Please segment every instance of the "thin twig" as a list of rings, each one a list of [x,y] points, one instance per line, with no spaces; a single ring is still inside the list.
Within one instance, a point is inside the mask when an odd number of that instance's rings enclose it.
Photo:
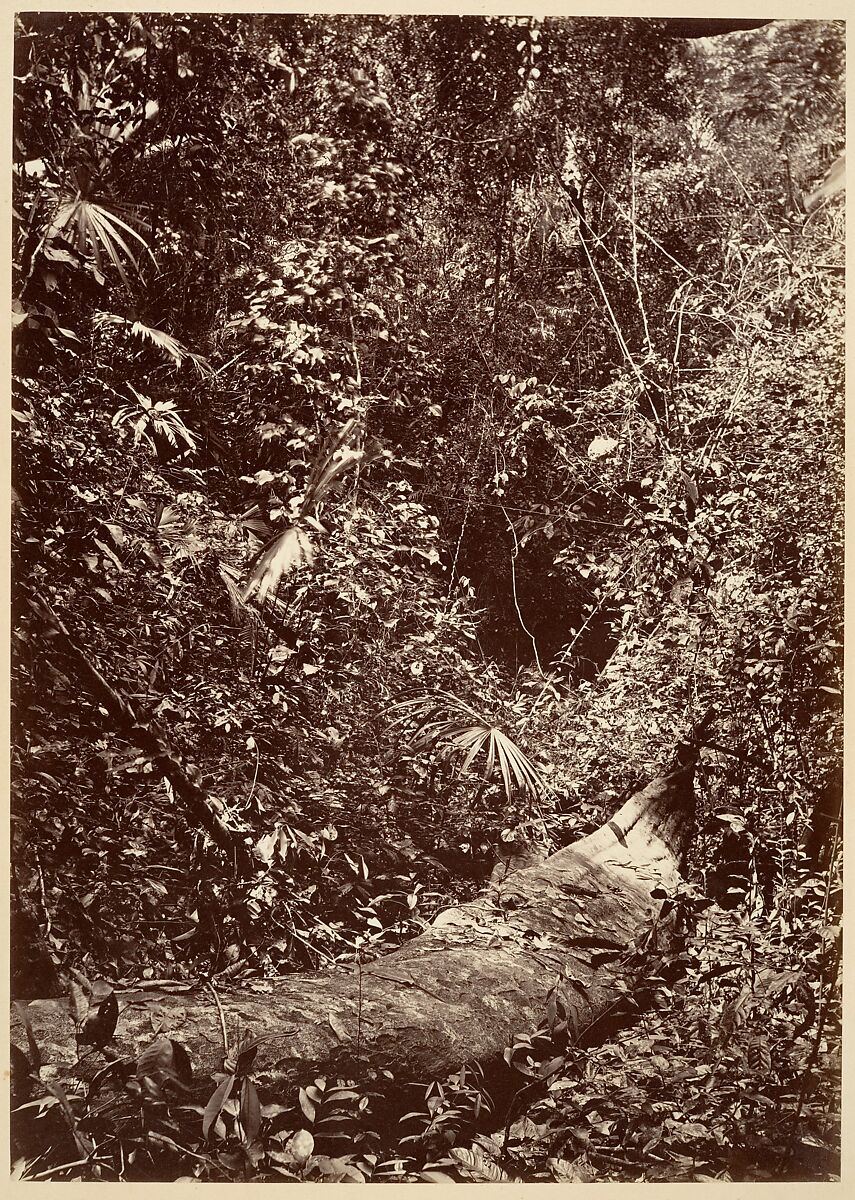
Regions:
[[[212,379],[224,371],[247,352],[244,350],[235,355],[224,364],[211,374]]]
[[[738,173],[722,150],[718,147],[718,154],[733,176],[745,198],[770,231],[773,239],[792,267],[793,263],[792,255],[780,239],[777,232],[760,207],[747,190]]]
[[[602,280],[589,249],[587,239],[582,231],[582,222],[580,218],[579,231],[580,241],[593,275],[598,285],[608,314],[619,344],[622,353],[635,374],[641,388],[645,386],[644,378],[632,355],[626,342]]]
[[[124,482],[116,500],[112,516],[114,522],[117,516],[129,482],[132,474],[137,464],[134,456],[132,456],[130,465]]]
[[[677,292],[682,292],[682,295],[678,312],[677,328],[673,353],[672,358],[672,369],[676,372],[679,367],[679,354],[682,342],[683,320],[691,289],[692,280],[688,280],[679,286],[672,299],[676,298]]]
[[[797,1143],[794,1131],[798,1128],[807,1095],[813,1069],[818,1060],[822,1041],[822,1036],[831,1000],[831,995],[837,981],[841,958],[841,952],[839,944],[832,960],[827,989],[820,992],[820,1008],[817,1018],[817,1027],[812,1047],[802,1073],[802,1080],[796,1109],[792,1119],[792,1127],[794,1134],[786,1145],[779,1158],[777,1168],[780,1175],[791,1158]]]
[[[421,991],[444,1004],[448,1002],[446,997],[442,997],[435,993],[411,980],[393,977],[374,971],[370,971],[369,973],[372,978],[382,979],[389,982],[394,982],[402,985],[406,987],[414,988]]]
[[[692,279],[703,283],[705,282],[725,290],[725,285],[715,280],[706,280],[679,261],[651,234],[641,224],[635,223],[635,227],[638,233],[658,249],[668,259]],[[627,219],[632,220],[632,216],[627,211],[617,200],[590,168],[586,164],[585,173],[596,183],[618,211]]]
[[[362,1017],[363,994],[362,983],[362,974],[361,947],[357,951],[358,994],[357,1021],[356,1054],[357,1058],[359,1058],[361,1051]]]
[[[445,603],[446,611],[450,603],[455,581],[460,553],[467,526],[472,500],[471,492],[465,499],[465,508],[449,574],[449,580]],[[486,427],[486,411],[484,411],[484,418],[480,423],[479,441],[473,464],[474,469],[480,462]],[[474,414],[475,403],[478,390],[478,386],[476,381],[470,412]],[[489,365],[476,339],[475,344],[489,370]]]
[[[46,1179],[63,1171],[71,1169],[75,1167],[89,1165],[90,1159],[87,1157],[71,1162],[62,1164],[38,1173],[29,1177],[29,1181],[36,1181]]]
[[[34,847],[34,852],[38,875],[40,898],[45,919],[45,938],[48,938],[51,932],[52,926],[50,915],[47,905],[44,877],[38,849]]]

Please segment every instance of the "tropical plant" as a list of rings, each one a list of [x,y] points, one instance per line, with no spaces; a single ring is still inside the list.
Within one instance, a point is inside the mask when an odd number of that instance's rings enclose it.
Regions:
[[[478,712],[464,701],[448,693],[442,692],[436,695],[424,695],[404,700],[392,707],[397,714],[392,724],[416,726],[408,744],[413,753],[432,748],[441,759],[457,762],[462,773],[469,771],[479,756],[483,756],[482,783],[490,782],[498,768],[507,800],[511,802],[517,792],[535,800],[546,788],[539,773],[522,749],[499,727],[486,721]]]
[[[62,201],[45,234],[45,242],[55,241],[58,235],[66,235],[79,253],[89,253],[93,259],[96,270],[100,273],[105,253],[125,287],[131,289],[124,264],[129,263],[136,273],[140,273],[139,260],[128,244],[125,235],[136,240],[154,262],[154,257],[145,239],[129,222],[139,225],[144,224],[126,209],[119,215],[118,205],[108,207],[85,196],[80,189]]]
[[[113,416],[112,423],[114,427],[131,424],[136,446],[144,439],[153,449],[158,450],[158,439],[163,440],[177,451],[183,442],[185,451],[193,452],[196,448],[196,442],[172,400],[155,401],[139,392],[129,382],[127,386],[134,396],[137,402],[124,405]]]
[[[162,330],[148,325],[138,320],[131,321],[117,314],[98,311],[93,316],[93,325],[96,330],[114,328],[126,333],[130,337],[149,343],[161,351],[179,367],[187,360],[193,364],[202,377],[208,377],[212,374],[210,365],[205,357],[191,351],[176,338]]]
[[[314,557],[314,547],[303,525],[308,524],[321,533],[325,531],[312,513],[328,495],[336,482],[348,468],[362,462],[365,451],[347,444],[360,438],[361,426],[357,418],[351,418],[338,430],[333,432],[319,451],[298,504],[295,520],[277,534],[258,551],[252,562],[249,580],[244,591],[244,603],[257,592],[258,602],[263,605],[268,595],[277,591],[283,578],[301,566],[312,564]]]
[[[186,1092],[160,1099],[139,1070],[114,1125],[103,1095],[40,1088],[35,1056],[24,1064],[18,1172],[40,1179],[254,1179],[531,1179],[752,1177],[758,1168],[828,1178],[839,1134],[838,871],[842,774],[842,527],[832,501],[842,490],[843,205],[836,194],[804,216],[799,201],[843,148],[842,22],[775,22],[741,35],[684,44],[656,21],[584,18],[19,13],[16,22],[14,216],[16,371],[13,405],[15,600],[13,865],[29,941],[49,968],[36,977],[20,954],[13,987],[24,998],[56,994],[56,978],[80,967],[113,981],[221,979],[263,995],[283,973],[369,959],[480,889],[502,843],[531,826],[554,846],[589,832],[666,759],[688,714],[718,703],[724,727],[698,766],[698,825],[686,876],[740,919],[688,938],[686,962],[642,965],[654,1008],[598,1051],[577,1048],[552,1072],[562,1020],[553,995],[547,1038],[520,1024],[507,1064],[530,1078],[539,1105],[489,1136],[477,1129],[480,1083],[469,1074],[428,1087],[422,1116],[373,1130],[366,1094],[319,1078],[291,1097],[264,1094],[260,1121],[248,1065],[209,1085],[208,1137]],[[67,684],[66,654],[29,599],[40,594],[80,637],[96,670],[134,697],[227,820],[246,830],[251,866],[210,847],[135,727],[106,725],[96,697]],[[146,1064],[165,1074],[181,1065],[163,1039]],[[195,470],[162,468],[203,442]]]

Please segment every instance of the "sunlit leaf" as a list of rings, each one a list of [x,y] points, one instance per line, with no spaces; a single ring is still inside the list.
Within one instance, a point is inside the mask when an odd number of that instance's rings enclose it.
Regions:
[[[73,199],[68,200],[60,206],[47,232],[45,240],[49,242],[55,234],[70,230],[80,253],[89,253],[100,270],[103,254],[107,255],[125,286],[130,287],[125,268],[125,260],[139,275],[140,271],[138,260],[125,239],[125,234],[135,239],[154,261],[153,256],[144,238],[114,211],[85,198],[78,193]]]
[[[597,436],[592,440],[587,449],[587,456],[592,459],[597,459],[611,455],[617,449],[619,442],[615,439],[602,436]]]
[[[539,774],[522,750],[500,729],[484,721],[471,706],[448,693],[441,692],[434,696],[426,695],[401,701],[392,708],[392,725],[410,725],[413,729],[408,743],[412,752],[432,748],[443,758],[458,758],[461,772],[471,771],[482,754],[484,758],[482,778],[488,781],[498,769],[508,799],[518,790],[533,796],[544,788]]]
[[[490,1182],[502,1182],[510,1180],[510,1176],[496,1163],[491,1160],[476,1146],[470,1148],[454,1146],[450,1151],[451,1156],[479,1181]]]
[[[314,1122],[316,1114],[316,1106],[309,1096],[305,1088],[300,1087],[298,1095],[300,1106],[304,1114],[310,1122]]]
[[[249,579],[242,596],[244,603],[257,591],[259,603],[263,604],[268,594],[278,589],[282,579],[301,567],[313,563],[314,549],[308,535],[301,528],[293,526],[286,529],[269,542],[257,555]]]
[[[304,1163],[311,1155],[314,1149],[314,1138],[310,1131],[302,1129],[296,1132],[286,1144],[285,1149],[287,1160],[300,1164]]]
[[[80,984],[73,979],[69,986],[69,1003],[71,1012],[73,1019],[78,1026],[82,1025],[86,1019],[89,1008],[89,1003]]]

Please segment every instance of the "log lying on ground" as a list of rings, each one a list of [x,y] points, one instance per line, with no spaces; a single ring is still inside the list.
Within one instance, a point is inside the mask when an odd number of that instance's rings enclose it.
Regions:
[[[201,1095],[223,1063],[223,1019],[233,1048],[237,1031],[262,1041],[251,1073],[263,1093],[283,1095],[315,1076],[364,1078],[366,1071],[390,1071],[396,1084],[442,1078],[475,1059],[490,1073],[517,1032],[533,1033],[545,1017],[548,995],[558,979],[571,1042],[579,1037],[619,1000],[627,971],[620,958],[657,926],[662,901],[651,896],[653,888],[671,889],[679,882],[681,861],[691,835],[694,813],[693,775],[698,750],[683,747],[676,765],[636,794],[600,829],[534,867],[515,872],[475,901],[440,914],[425,933],[362,969],[299,974],[275,981],[271,994],[198,986],[194,991],[121,992],[114,1046],[133,1061],[155,1036],[173,1038],[188,1050]],[[42,1078],[91,1074],[105,1065],[100,1052],[91,1052],[79,1065],[73,1025],[65,1000],[30,1001],[27,1011],[43,1063]],[[12,1038],[26,1054],[28,1037],[16,1013]]]

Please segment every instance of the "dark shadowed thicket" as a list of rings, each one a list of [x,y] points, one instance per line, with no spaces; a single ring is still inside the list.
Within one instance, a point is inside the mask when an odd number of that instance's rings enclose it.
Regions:
[[[843,27],[839,22],[783,21],[702,41],[643,19],[32,13],[16,19],[13,234],[13,993],[19,1000],[12,1148],[18,1177],[65,1180],[831,1180],[839,1169],[842,732],[843,206],[834,165],[843,148]],[[532,1027],[508,1028],[505,1061],[517,1084],[503,1114],[478,1061],[410,1079],[410,1113],[392,1120],[378,1099],[385,1081],[308,1074],[289,1094],[259,1092],[260,1031],[222,1028],[225,1060],[198,1104],[186,1051],[152,1015],[152,1045],[129,1067],[111,1049],[121,990],[155,988],[255,1012],[300,973],[328,970],[330,991],[427,929],[433,916],[595,830],[702,725],[697,817],[684,880],[664,906],[680,916],[679,952],[638,974],[644,1001],[588,1039],[575,1035],[550,966]],[[59,1072],[25,1020],[27,1000],[68,996],[86,1072]],[[596,898],[575,893],[594,972],[605,953]],[[91,1062],[123,1084],[104,1100]]]

